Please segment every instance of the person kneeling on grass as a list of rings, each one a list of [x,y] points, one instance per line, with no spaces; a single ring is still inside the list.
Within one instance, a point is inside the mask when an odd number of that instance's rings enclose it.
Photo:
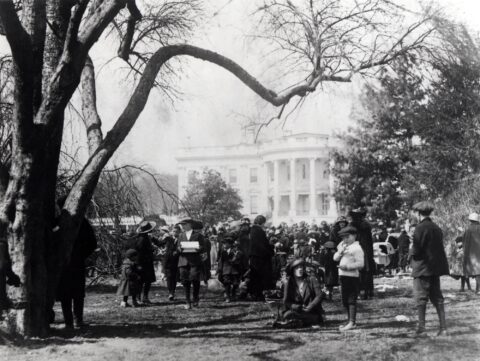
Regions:
[[[274,327],[302,327],[323,323],[323,309],[321,304],[324,294],[321,289],[320,283],[316,277],[308,275],[305,268],[305,261],[301,258],[295,260],[286,267],[287,279],[284,286],[284,293],[283,304],[284,310],[279,320],[274,322]]]
[[[117,290],[117,296],[123,296],[123,299],[120,304],[121,307],[130,307],[130,304],[128,304],[128,297],[131,296],[132,298],[132,303],[133,307],[138,307],[140,306],[137,300],[138,295],[139,296],[141,288],[141,273],[140,268],[137,262],[138,260],[138,252],[134,249],[128,249],[126,252],[124,261],[123,261],[121,273],[120,283]]]
[[[339,263],[339,271],[342,299],[343,306],[347,309],[348,323],[338,329],[341,331],[347,331],[356,328],[356,303],[358,296],[360,282],[359,279],[359,270],[364,267],[364,253],[359,243],[356,239],[357,231],[354,226],[348,226],[339,231],[339,235],[342,239],[341,243],[337,246],[337,251],[332,258]]]

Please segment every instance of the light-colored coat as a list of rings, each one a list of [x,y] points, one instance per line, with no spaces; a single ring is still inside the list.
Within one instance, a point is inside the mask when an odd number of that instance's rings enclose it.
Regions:
[[[359,277],[359,270],[363,268],[365,264],[364,259],[365,258],[363,250],[358,241],[353,242],[349,245],[343,240],[338,247],[338,251],[334,254],[333,259],[339,263],[339,276]]]

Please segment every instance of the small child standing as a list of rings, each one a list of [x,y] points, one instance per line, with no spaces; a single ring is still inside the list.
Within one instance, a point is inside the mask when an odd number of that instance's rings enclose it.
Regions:
[[[359,289],[359,270],[364,267],[364,253],[359,243],[356,239],[357,229],[352,226],[347,226],[339,231],[338,235],[343,239],[338,246],[338,251],[334,254],[333,259],[339,263],[339,271],[342,299],[343,306],[347,309],[348,323],[338,329],[341,331],[347,331],[356,328],[356,305]]]
[[[334,241],[327,241],[323,246],[320,254],[321,262],[325,269],[325,284],[327,291],[328,300],[332,300],[333,294],[333,288],[338,285],[339,279],[339,275],[338,264],[333,258],[336,251],[336,247]]]
[[[240,279],[243,272],[242,267],[242,260],[243,254],[238,247],[234,247],[234,243],[233,238],[227,236],[224,240],[224,244],[219,256],[218,263],[218,268],[217,270],[219,281],[223,284],[225,293],[225,302],[229,303],[236,300],[236,293],[240,283]]]
[[[117,296],[123,296],[123,299],[120,304],[121,307],[130,307],[130,304],[128,304],[128,297],[131,296],[132,298],[132,303],[133,307],[139,307],[139,304],[137,300],[137,296],[139,295],[141,286],[141,278],[140,267],[137,263],[138,252],[133,249],[127,249],[122,266],[120,281],[117,291]]]

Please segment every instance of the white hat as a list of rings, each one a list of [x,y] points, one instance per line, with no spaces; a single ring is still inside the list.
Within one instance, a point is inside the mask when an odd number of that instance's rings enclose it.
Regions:
[[[478,213],[474,213],[476,212],[472,213],[471,213],[468,218],[471,221],[479,222],[479,217]]]

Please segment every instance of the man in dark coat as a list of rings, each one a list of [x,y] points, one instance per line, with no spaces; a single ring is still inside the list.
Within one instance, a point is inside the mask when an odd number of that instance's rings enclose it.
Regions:
[[[351,225],[357,229],[357,239],[363,251],[365,259],[364,260],[364,268],[360,272],[360,290],[363,290],[362,298],[366,300],[369,297],[373,297],[374,287],[373,276],[375,272],[375,266],[373,247],[373,240],[371,224],[365,219],[366,213],[366,209],[360,207],[352,210],[349,214],[352,218]]]
[[[476,212],[469,215],[470,226],[467,229],[463,238],[464,246],[464,271],[465,277],[476,277],[476,294],[480,294],[480,229],[479,216]]]
[[[443,234],[440,228],[429,217],[434,208],[432,203],[426,201],[417,203],[413,206],[413,210],[419,213],[420,223],[416,226],[413,237],[413,243],[410,253],[412,257],[412,271],[414,296],[417,304],[419,322],[416,334],[419,336],[425,336],[425,317],[428,298],[433,303],[436,308],[440,323],[440,329],[438,336],[447,335],[444,307],[444,299],[441,291],[440,282],[440,276],[449,274],[449,267],[443,243]]]
[[[251,283],[251,289],[255,300],[262,301],[264,300],[263,291],[265,290],[274,288],[272,270],[272,258],[274,254],[274,247],[268,241],[264,228],[263,228],[266,221],[265,217],[259,214],[255,219],[250,231],[250,238],[249,259]]]
[[[198,306],[199,298],[201,273],[203,265],[203,263],[207,258],[204,239],[203,235],[197,230],[192,229],[197,223],[193,220],[189,218],[183,220],[179,223],[182,227],[183,232],[179,235],[179,241],[178,245],[180,254],[178,263],[180,279],[184,287],[186,299],[186,309],[192,309],[191,288],[193,285],[193,306]]]
[[[93,252],[97,246],[97,241],[93,229],[87,219],[84,219],[80,227],[77,238],[74,243],[71,255],[70,262],[64,266],[57,291],[57,298],[61,303],[64,320],[66,328],[80,328],[84,325],[83,320],[84,301],[85,297],[86,271],[85,261]]]

